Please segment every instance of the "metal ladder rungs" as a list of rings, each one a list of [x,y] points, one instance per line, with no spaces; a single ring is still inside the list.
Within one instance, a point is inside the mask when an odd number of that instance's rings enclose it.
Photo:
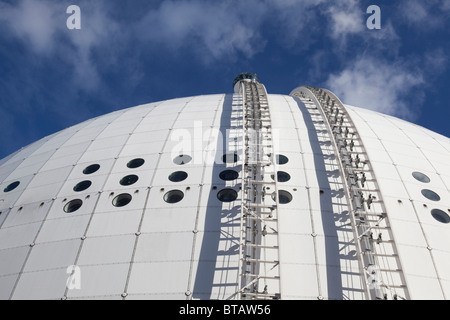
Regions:
[[[247,243],[242,243],[241,245],[248,247],[260,248],[271,249],[279,249],[279,247],[277,246],[269,246]]]
[[[242,294],[246,296],[259,297],[275,299],[279,299],[280,296],[277,294],[268,294],[256,293],[242,292]]]
[[[257,262],[267,264],[279,264],[279,261],[275,260],[265,260],[250,258],[242,258],[243,261],[248,262]]]
[[[277,183],[274,181],[262,181],[254,180],[250,180],[249,183],[260,185],[264,185],[268,184],[273,185]]]
[[[262,218],[257,216],[255,217],[250,215],[250,216],[247,217],[247,219],[260,221],[265,222],[277,222],[278,220],[279,219],[269,218]]]
[[[398,272],[399,273],[404,271],[400,269],[378,269],[378,271],[383,272],[390,272],[394,273]]]
[[[281,278],[278,276],[268,276],[264,275],[248,274],[243,274],[240,276],[253,278],[270,279],[275,279],[279,280]]]
[[[251,203],[247,205],[249,206],[247,207],[254,208],[262,208],[273,209],[275,210],[277,208],[276,205],[265,205],[253,203]]]
[[[398,254],[395,253],[391,254],[385,254],[381,253],[371,252],[372,256],[379,257],[398,257]],[[365,253],[366,252],[361,253],[364,255]]]

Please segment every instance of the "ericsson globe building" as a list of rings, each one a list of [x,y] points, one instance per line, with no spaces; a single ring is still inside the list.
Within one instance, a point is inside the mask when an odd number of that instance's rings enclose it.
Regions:
[[[188,97],[152,103],[118,111],[89,120],[37,141],[0,161],[0,299],[67,299],[278,300],[449,299],[450,292],[450,139],[419,126],[384,114],[344,104],[329,90],[303,86],[294,89],[290,95],[268,94],[255,74],[241,74],[234,80],[234,93]]]

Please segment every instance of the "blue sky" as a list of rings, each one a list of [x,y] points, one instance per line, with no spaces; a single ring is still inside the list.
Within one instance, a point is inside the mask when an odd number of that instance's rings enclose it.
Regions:
[[[194,95],[232,92],[232,81],[239,72],[256,72],[270,93],[288,94],[298,85],[310,85],[331,89],[345,103],[383,112],[413,122],[449,137],[450,103],[450,0],[357,1],[353,0],[220,0],[119,0],[0,0],[0,159],[43,137],[85,120],[120,109],[156,101]],[[69,5],[78,5],[81,10],[81,30],[69,30],[65,24],[70,15],[65,12]],[[365,23],[370,16],[366,11],[371,4],[381,8],[381,30],[369,30]]]

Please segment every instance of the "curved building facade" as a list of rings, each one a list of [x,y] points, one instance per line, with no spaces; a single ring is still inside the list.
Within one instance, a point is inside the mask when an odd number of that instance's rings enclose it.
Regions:
[[[450,177],[450,139],[391,116],[343,104],[330,91],[301,86],[288,95],[268,94],[256,78],[244,77],[235,81],[235,93],[189,97],[152,103],[118,111],[89,120],[37,141],[0,161],[0,299],[398,299],[446,299],[450,297]]]

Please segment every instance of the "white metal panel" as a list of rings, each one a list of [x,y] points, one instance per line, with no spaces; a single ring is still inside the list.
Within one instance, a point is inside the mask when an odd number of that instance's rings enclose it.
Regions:
[[[429,278],[431,277],[424,277],[413,275],[408,275],[408,289],[411,295],[413,300],[440,300],[444,299],[439,281],[435,277]]]
[[[158,299],[159,294],[169,294],[179,296],[184,295],[187,289],[190,265],[190,261],[171,261],[173,262],[135,263],[133,264],[127,293],[132,294],[148,294],[147,299]]]
[[[53,201],[50,200],[34,203],[28,203],[22,206],[17,206],[11,209],[9,214],[7,218],[2,226],[4,228],[26,224],[31,223],[42,221],[44,220],[50,207]]]
[[[112,235],[116,235],[135,234],[138,230],[142,214],[142,209],[140,210],[134,210],[128,211],[124,210],[116,212],[115,211],[100,213],[95,213],[92,218],[87,233],[87,237],[108,236]]]
[[[67,179],[69,180],[74,179],[80,179],[80,181],[87,179],[88,180],[95,176],[108,174],[111,170],[112,167],[115,162],[114,158],[110,159],[106,159],[94,162],[78,162],[74,167],[71,173],[68,177]],[[92,174],[84,174],[83,171],[85,169],[89,166],[94,164],[96,164],[100,165],[100,167],[98,171]]]
[[[12,276],[8,276],[0,277],[0,286],[1,290],[0,291],[0,300],[7,300],[9,299],[16,282],[18,275],[10,275]]]
[[[54,219],[50,220],[46,220],[43,225],[36,240],[36,244],[37,243],[66,240],[71,239],[79,239],[83,236],[88,225],[90,219],[90,215],[84,215],[80,216],[71,216],[64,218]]]
[[[30,248],[29,246],[24,246],[22,247],[17,247],[12,249],[0,250],[0,279],[8,275],[16,274],[22,267],[24,263]]]
[[[122,146],[117,146],[108,149],[94,150],[89,150],[85,153],[83,155],[80,159],[79,162],[96,162],[117,157],[122,148]]]
[[[157,262],[180,261],[189,261],[191,257],[193,234],[192,230],[191,232],[176,232],[172,233],[164,232],[145,234],[140,234],[138,241],[134,261],[137,262]]]
[[[121,135],[116,135],[112,137],[105,138],[99,139],[101,138],[98,138],[90,144],[89,149],[90,151],[107,149],[112,148],[118,147],[122,147],[126,142],[129,137],[129,134],[123,134]]]
[[[288,300],[311,299],[318,300],[319,295],[316,266],[303,264],[295,264],[285,263],[282,268],[280,277],[281,279],[281,284],[283,292],[283,299]],[[290,275],[297,275],[294,277]]]
[[[50,207],[46,222],[54,219],[58,219],[79,216],[86,215],[90,215],[93,211],[96,203],[99,196],[95,191],[94,193],[85,193],[81,195],[77,195],[71,196],[62,195],[54,200],[54,204]],[[82,205],[78,210],[69,213],[64,210],[65,206],[73,200],[77,199],[82,200]]]
[[[63,298],[66,287],[66,281],[69,276],[66,272],[66,267],[61,269],[51,270],[27,273],[22,274],[12,297],[13,300],[40,300],[47,299],[58,300]]]
[[[108,177],[107,175],[108,180],[104,183],[104,190],[128,190],[131,188],[138,189],[150,187],[154,172],[149,170],[134,170],[133,172],[129,172],[111,173]],[[121,180],[130,175],[135,175],[139,178],[133,185],[125,186],[120,184]]]
[[[76,179],[66,180],[60,189],[58,196],[60,198],[82,198],[86,197],[86,194],[93,195],[97,192],[103,191],[102,190],[106,180],[110,176],[106,175],[86,175]],[[88,189],[79,192],[74,191],[74,187],[84,181],[89,181],[92,183]]]
[[[34,175],[28,175],[30,176],[23,177],[18,180],[13,180],[5,181],[0,187],[0,198],[4,202],[0,201],[0,209],[3,210],[13,207],[17,200],[21,195],[24,191],[29,183],[34,177]],[[19,186],[15,189],[9,192],[4,192],[4,189],[10,185],[12,183],[17,181],[20,182]]]
[[[143,152],[137,157],[130,156],[126,157],[119,157],[115,163],[111,172],[116,173],[122,172],[125,173],[133,174],[134,172],[138,172],[146,170],[154,170],[158,160],[159,154],[147,154]],[[128,163],[137,158],[141,158],[145,160],[144,164],[141,167],[133,169],[128,168],[127,165]]]
[[[45,270],[63,268],[67,268],[75,263],[76,257],[82,242],[81,238],[72,240],[45,243],[38,243],[32,247],[24,269],[24,272],[38,271]]]
[[[195,225],[198,207],[197,206],[189,207],[183,207],[182,211],[178,207],[172,206],[165,208],[149,208],[146,212],[144,216],[141,228],[141,232],[145,233],[154,232],[191,232],[195,229]]]
[[[5,249],[24,246],[30,245],[34,240],[41,224],[40,222],[36,223],[32,223],[13,227],[5,228],[2,227],[0,230],[0,250]]]
[[[83,245],[77,263],[78,266],[123,263],[129,263],[133,254],[133,250],[136,239],[136,235],[119,235],[121,236],[91,237],[87,238],[83,241]]]
[[[82,297],[92,297],[99,296],[118,295],[123,293],[127,278],[127,273],[129,269],[129,263],[124,264],[119,264],[95,266],[84,266],[80,267],[81,281],[81,288],[77,289],[69,290],[67,294],[67,298]]]

